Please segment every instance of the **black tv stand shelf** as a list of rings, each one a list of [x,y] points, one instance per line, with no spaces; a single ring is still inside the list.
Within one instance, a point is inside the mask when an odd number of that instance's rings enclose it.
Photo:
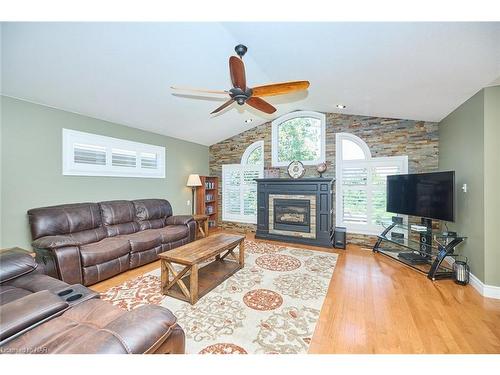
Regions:
[[[456,247],[468,237],[456,235],[450,236],[445,233],[434,231],[432,229],[432,223],[429,221],[425,222],[427,228],[392,221],[394,222],[383,224],[385,230],[379,235],[376,243],[373,248],[373,252],[379,253],[408,266],[419,272],[426,274],[428,278],[434,281],[440,279],[448,279],[453,277],[453,271],[450,264],[444,260],[448,257],[456,257],[455,251]]]

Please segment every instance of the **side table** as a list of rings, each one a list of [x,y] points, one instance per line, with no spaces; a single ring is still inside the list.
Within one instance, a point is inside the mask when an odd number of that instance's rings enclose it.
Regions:
[[[198,229],[202,236],[202,238],[206,238],[207,237],[209,232],[208,231],[208,220],[209,216],[207,215],[202,214],[198,214],[193,216],[193,219],[196,221]]]

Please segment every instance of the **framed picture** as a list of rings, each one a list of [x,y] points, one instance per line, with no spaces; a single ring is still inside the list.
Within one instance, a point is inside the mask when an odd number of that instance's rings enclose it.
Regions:
[[[280,169],[278,168],[268,168],[264,169],[264,178],[280,178]]]

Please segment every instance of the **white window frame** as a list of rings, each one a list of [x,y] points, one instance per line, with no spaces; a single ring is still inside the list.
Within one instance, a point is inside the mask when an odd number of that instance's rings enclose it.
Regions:
[[[222,166],[222,220],[225,221],[254,224],[257,224],[257,209],[255,215],[244,215],[244,200],[245,192],[250,189],[244,185],[244,171],[247,170],[257,171],[259,175],[258,178],[263,178],[263,165],[253,165],[231,164],[226,164]],[[227,170],[237,170],[241,173],[240,178],[240,189],[239,193],[240,205],[240,214],[233,214],[226,211],[226,200],[228,196],[227,192],[228,188],[224,180]]]
[[[253,224],[257,224],[257,211],[254,216],[244,215],[244,197],[245,193],[248,189],[243,182],[243,174],[245,170],[252,170],[258,172],[258,178],[263,178],[264,164],[264,141],[260,140],[253,143],[247,147],[242,156],[240,164],[230,164],[222,165],[222,220],[226,221]],[[227,169],[237,169],[241,172],[240,191],[240,214],[231,214],[226,211],[227,187],[224,180]],[[262,148],[262,163],[258,164],[247,164],[248,158],[254,150],[260,147]]]
[[[361,138],[349,133],[336,133],[336,225],[344,227],[352,233],[371,235],[379,235],[383,228],[379,225],[372,222],[372,211],[371,206],[373,191],[379,190],[375,187],[369,185],[372,180],[372,168],[376,166],[391,166],[398,165],[402,174],[408,173],[408,156],[381,157],[373,158],[368,146]],[[357,167],[367,167],[367,183],[366,187],[352,187],[355,189],[366,190],[368,211],[367,212],[367,224],[345,223],[343,217],[343,175],[342,177],[344,166]],[[365,155],[365,159],[351,160],[343,160],[342,140],[349,140],[360,146]]]
[[[292,119],[302,117],[308,117],[320,120],[321,128],[320,151],[320,157],[315,160],[308,161],[300,160],[305,165],[316,165],[325,162],[326,138],[326,116],[322,113],[310,111],[296,111],[282,116],[272,121],[272,167],[280,167],[287,166],[294,160],[286,161],[278,161],[278,137],[279,133],[278,130],[280,125],[285,122]]]
[[[165,147],[136,142],[110,137],[68,129],[62,129],[62,136],[63,141],[62,150],[62,163],[63,175],[74,176],[100,176],[123,177],[158,178],[165,178],[165,164],[166,152]],[[74,144],[78,144],[76,143],[93,145],[105,148],[106,152],[106,165],[81,164],[74,162]],[[136,153],[136,167],[116,166],[112,165],[112,149],[117,149],[129,151]],[[141,167],[141,153],[157,154],[157,168],[155,169]]]
[[[259,148],[262,148],[262,166],[264,163],[264,142],[265,141],[261,140],[253,143],[251,145],[247,147],[242,156],[241,160],[241,164],[243,165],[247,165],[248,159],[252,152]]]

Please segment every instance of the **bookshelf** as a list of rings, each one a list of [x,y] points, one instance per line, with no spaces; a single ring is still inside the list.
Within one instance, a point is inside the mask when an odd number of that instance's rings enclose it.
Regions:
[[[196,214],[204,214],[209,216],[208,221],[209,228],[213,228],[217,227],[217,223],[219,200],[219,196],[218,192],[219,186],[219,177],[203,176],[199,176],[202,184],[196,191]]]

